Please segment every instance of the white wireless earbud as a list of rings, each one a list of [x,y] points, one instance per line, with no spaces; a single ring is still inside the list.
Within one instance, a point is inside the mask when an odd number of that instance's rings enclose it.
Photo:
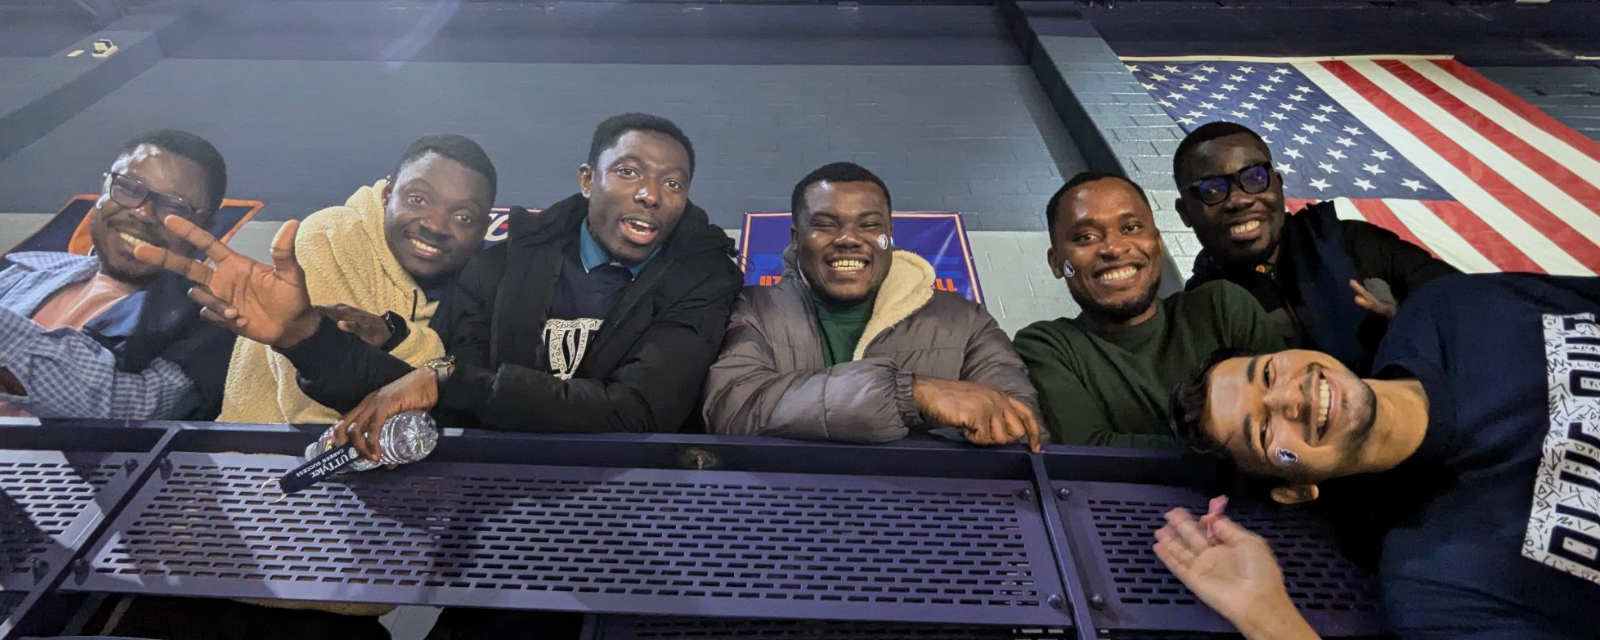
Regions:
[[[886,250],[892,245],[892,240],[885,234],[880,234],[876,240],[878,247],[882,250]]]
[[[1061,266],[1064,277],[1071,278],[1075,276],[1075,270],[1068,260],[1063,260]]]
[[[1275,455],[1279,463],[1285,466],[1290,466],[1295,465],[1298,461],[1298,456],[1294,453],[1285,449],[1279,448],[1275,450]]]

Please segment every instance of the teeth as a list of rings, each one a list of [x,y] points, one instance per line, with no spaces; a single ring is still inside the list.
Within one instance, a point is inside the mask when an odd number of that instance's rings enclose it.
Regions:
[[[1252,220],[1240,224],[1234,225],[1229,228],[1230,234],[1236,237],[1240,237],[1252,233],[1261,226],[1261,220]]]
[[[428,244],[416,239],[410,239],[410,243],[420,252],[431,255],[437,255],[442,253],[443,249],[434,245]]]
[[[864,261],[846,259],[844,260],[837,260],[829,263],[830,267],[838,271],[855,271],[865,268],[866,264]]]
[[[1318,407],[1317,428],[1320,430],[1326,427],[1330,409],[1330,405],[1331,395],[1328,383],[1326,379],[1320,379],[1318,383]]]
[[[655,230],[654,226],[649,224],[630,220],[625,222],[625,227],[632,233],[639,235],[647,235]]]
[[[130,248],[136,248],[140,246],[149,244],[149,243],[125,232],[119,232],[119,236],[128,244]]]
[[[1099,276],[1100,280],[1113,282],[1126,280],[1132,278],[1138,271],[1137,267],[1127,266],[1108,271]]]

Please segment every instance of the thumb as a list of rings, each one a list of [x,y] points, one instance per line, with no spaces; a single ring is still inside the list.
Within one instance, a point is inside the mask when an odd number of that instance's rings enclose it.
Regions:
[[[298,282],[303,281],[303,273],[297,261],[295,244],[300,220],[290,220],[283,225],[275,235],[271,248],[271,253],[274,269],[284,276]]]

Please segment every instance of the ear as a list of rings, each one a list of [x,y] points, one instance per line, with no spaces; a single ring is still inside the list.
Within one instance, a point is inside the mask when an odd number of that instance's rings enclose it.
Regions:
[[[385,178],[385,185],[381,193],[381,200],[386,203],[388,202],[392,195],[394,188],[395,178],[392,174]]]
[[[591,193],[594,171],[589,165],[585,163],[579,167],[578,174],[578,179],[580,191],[585,198],[589,197]]]
[[[790,246],[798,246],[798,226],[792,222],[790,232]]]
[[[1315,501],[1319,496],[1319,490],[1316,484],[1305,484],[1293,482],[1276,487],[1271,490],[1272,499],[1280,504],[1291,505],[1300,504]]]
[[[1174,201],[1174,207],[1180,218],[1186,228],[1193,228],[1193,224],[1185,205],[1185,201],[1181,196]]]
[[[1047,262],[1053,276],[1057,279],[1065,279],[1060,262],[1053,247],[1047,248]]]

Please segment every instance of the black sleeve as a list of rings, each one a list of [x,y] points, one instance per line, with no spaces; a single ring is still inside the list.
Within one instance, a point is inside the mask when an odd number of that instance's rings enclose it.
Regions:
[[[684,274],[685,278],[699,283],[656,317],[617,368],[604,378],[562,380],[549,373],[512,363],[490,368],[477,354],[484,346],[463,342],[455,374],[441,392],[440,408],[471,414],[484,424],[511,430],[569,432],[676,432],[698,406],[702,384],[721,344],[735,297],[742,287],[742,277],[730,260],[721,270],[707,274]],[[474,312],[472,300],[462,300],[464,331],[488,323],[487,308]]]
[[[324,318],[315,333],[309,338],[291,348],[278,350],[296,367],[298,385],[309,398],[341,413],[351,410],[369,394],[412,371],[412,366],[377,347],[369,345],[353,334],[340,330],[332,319]]]
[[[1426,250],[1401,238],[1388,230],[1366,222],[1346,220],[1342,225],[1348,252],[1356,258],[1358,272],[1363,278],[1378,277],[1388,283],[1397,303],[1402,303],[1422,285],[1440,276],[1459,273],[1458,269],[1435,257]]]

